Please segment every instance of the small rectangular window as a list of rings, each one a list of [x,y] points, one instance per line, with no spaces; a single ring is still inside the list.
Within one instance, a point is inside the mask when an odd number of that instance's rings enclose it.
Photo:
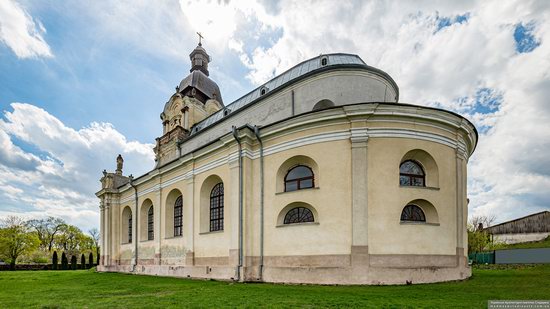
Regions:
[[[296,181],[290,181],[285,183],[285,191],[294,191],[298,189],[298,182]]]
[[[405,186],[409,186],[411,185],[410,180],[410,178],[406,176],[400,176],[400,185]]]
[[[313,187],[313,179],[304,179],[306,180],[301,180],[300,183],[300,188],[309,188]]]

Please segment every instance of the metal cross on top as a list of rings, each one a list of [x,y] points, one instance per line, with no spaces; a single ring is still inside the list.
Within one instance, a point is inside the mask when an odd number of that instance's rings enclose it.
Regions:
[[[201,46],[202,46],[202,45],[201,41],[203,37],[201,33],[200,32],[196,32],[199,37],[199,41],[198,45]]]

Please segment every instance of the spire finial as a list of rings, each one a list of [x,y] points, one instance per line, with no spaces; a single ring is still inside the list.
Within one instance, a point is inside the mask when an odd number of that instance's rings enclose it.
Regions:
[[[200,32],[196,32],[199,37],[199,41],[198,46],[202,46],[201,39],[202,41],[203,37],[201,33]]]

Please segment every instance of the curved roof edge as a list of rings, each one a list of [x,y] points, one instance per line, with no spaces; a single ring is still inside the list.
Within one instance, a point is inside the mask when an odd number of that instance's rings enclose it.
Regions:
[[[479,135],[477,129],[473,123],[465,117],[455,112],[439,108],[427,106],[418,105],[407,103],[372,102],[364,102],[362,103],[355,103],[351,104],[334,106],[323,110],[311,111],[281,119],[260,127],[260,129],[268,128],[269,127],[291,119],[305,116],[309,114],[322,112],[333,109],[344,108],[348,106],[361,105],[376,105],[401,106],[406,107],[428,109],[446,113],[466,121],[468,125],[472,128],[475,135],[475,142],[471,151],[471,155],[476,150],[479,139]],[[182,157],[188,154],[188,152],[171,161],[167,162],[161,166],[159,166],[140,176],[134,179],[134,181],[141,179],[149,175],[152,171],[157,171],[164,167],[177,161]],[[219,137],[196,148],[189,152],[190,153],[197,151],[219,141]],[[240,129],[251,126],[246,124],[236,128]],[[228,132],[224,134],[232,134]],[[125,187],[124,186],[118,187],[119,188]]]
[[[390,75],[380,69],[367,65],[358,55],[342,53],[335,53],[331,54],[323,54],[304,61],[296,65],[265,83],[259,86],[243,96],[229,104],[223,109],[213,114],[195,125],[191,131],[191,136],[195,134],[226,117],[242,109],[247,106],[251,105],[272,94],[311,75],[329,70],[345,68],[349,69],[353,68],[358,69],[363,69],[376,74],[387,80],[394,88],[396,93],[396,103],[399,99],[399,87]],[[322,64],[323,59],[326,59],[325,64]],[[260,93],[265,89],[265,94]]]
[[[313,113],[321,112],[325,110],[341,108],[349,106],[360,105],[377,105],[398,106],[424,109],[447,113],[465,121],[473,130],[475,137],[475,145],[474,143],[470,156],[474,152],[477,146],[479,139],[479,135],[478,131],[476,127],[470,120],[463,116],[455,112],[448,110],[440,108],[409,103],[402,103],[398,102],[394,103],[384,102],[363,102],[361,103],[356,103],[341,105],[334,106],[320,110],[309,111],[304,113],[299,114],[275,121],[266,125],[259,127],[261,128],[265,128],[288,120],[306,115]],[[205,146],[209,144],[203,145]]]

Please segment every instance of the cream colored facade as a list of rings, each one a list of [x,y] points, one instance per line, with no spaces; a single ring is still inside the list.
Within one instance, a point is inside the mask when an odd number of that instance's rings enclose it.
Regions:
[[[467,264],[467,232],[466,165],[477,143],[477,134],[473,125],[461,116],[443,110],[398,103],[398,86],[386,73],[368,66],[355,55],[334,54],[316,57],[298,65],[228,106],[222,105],[221,98],[195,98],[176,93],[170,100],[177,99],[179,104],[189,101],[200,109],[201,101],[211,100],[199,120],[166,123],[164,119],[177,119],[178,115],[168,115],[171,100],[163,112],[163,136],[157,140],[157,167],[139,178],[122,176],[122,162],[115,173],[104,172],[102,189],[96,194],[100,198],[102,259],[99,270],[184,277],[247,281],[330,284],[402,284],[457,280],[469,277],[471,272]],[[285,193],[285,175],[296,165],[308,166],[314,174],[314,187]],[[224,188],[223,231],[210,231],[210,197],[213,187],[221,182]],[[400,163],[413,159],[425,170],[425,186],[400,186]],[[284,224],[285,214],[294,207],[305,207],[313,213],[313,222]],[[408,204],[418,205],[425,215],[425,222],[401,221],[401,213]],[[182,236],[174,236],[174,204],[180,195],[183,201]],[[148,209],[153,209],[153,239],[148,241]],[[179,130],[177,139],[172,137],[174,130]]]

